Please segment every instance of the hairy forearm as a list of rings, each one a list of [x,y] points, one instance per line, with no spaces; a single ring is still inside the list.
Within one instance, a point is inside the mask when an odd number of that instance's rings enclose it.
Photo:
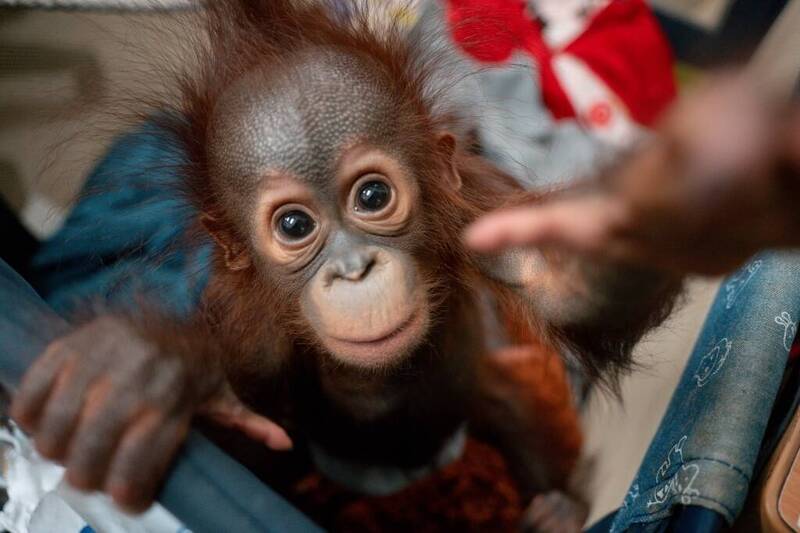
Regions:
[[[552,324],[559,327],[579,326],[608,330],[637,328],[641,322],[651,324],[650,315],[659,314],[665,304],[673,301],[681,286],[681,278],[663,271],[628,264],[604,262],[581,257],[577,257],[550,264],[548,276],[550,280],[549,286],[540,296],[536,303],[538,312]]]
[[[155,311],[141,311],[113,316],[114,320],[119,320],[137,336],[152,346],[162,359],[172,359],[188,371],[192,383],[185,384],[199,405],[213,397],[225,387],[226,381],[224,369],[224,359],[226,350],[223,342],[203,315],[198,313],[188,318],[182,319],[164,315]]]
[[[553,294],[551,302],[544,302],[539,308],[549,320],[549,330],[580,362],[590,378],[603,380],[613,385],[620,374],[631,368],[633,349],[645,334],[662,323],[672,311],[682,287],[681,278],[645,268],[607,264],[602,266],[584,264],[583,269],[588,271],[583,281],[585,292],[577,294],[562,293],[564,298],[574,298],[572,305],[560,304],[556,299],[558,293]]]
[[[484,268],[491,277],[513,288],[534,307],[537,315],[547,322],[557,326],[592,325],[607,327],[636,322],[666,300],[671,300],[680,291],[681,277],[669,273],[635,265],[601,261],[594,258],[517,248],[483,260]]]
[[[531,307],[533,313],[558,344],[577,357],[590,377],[613,380],[616,375],[630,366],[632,349],[645,333],[658,325],[669,315],[681,290],[682,278],[668,273],[627,264],[604,262],[587,257],[541,252],[529,249],[512,249],[484,261],[484,267],[493,278],[513,288]]]

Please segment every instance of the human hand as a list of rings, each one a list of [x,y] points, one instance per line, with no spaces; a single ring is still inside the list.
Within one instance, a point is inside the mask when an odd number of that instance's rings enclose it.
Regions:
[[[514,246],[531,246],[567,250],[612,261],[634,263],[685,273],[718,274],[732,270],[754,253],[764,248],[800,245],[800,112],[797,108],[781,116],[759,98],[747,81],[726,77],[681,101],[665,120],[655,138],[596,181],[560,195],[553,195],[534,205],[503,210],[483,217],[465,232],[466,243],[478,251],[491,252]]]

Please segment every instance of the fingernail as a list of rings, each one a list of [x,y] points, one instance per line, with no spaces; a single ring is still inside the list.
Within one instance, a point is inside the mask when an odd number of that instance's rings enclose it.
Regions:
[[[116,505],[120,507],[125,512],[131,514],[140,514],[149,508],[149,503],[143,502],[140,490],[132,485],[127,483],[112,482],[108,487],[107,491]]]
[[[99,488],[97,483],[93,481],[92,477],[79,470],[72,468],[68,468],[65,477],[67,481],[72,487],[81,491],[86,492]]]
[[[290,437],[284,432],[276,432],[275,434],[271,435],[268,440],[267,445],[274,450],[279,451],[287,451],[293,449],[293,443]]]
[[[479,223],[474,223],[466,228],[463,233],[464,240],[469,246],[474,247],[479,247],[482,243],[484,235],[483,225]]]
[[[39,455],[50,460],[55,460],[59,459],[59,448],[58,444],[45,438],[40,437],[40,438],[34,440],[35,448]]]
[[[26,431],[30,432],[33,428],[29,417],[25,411],[22,406],[12,403],[9,412],[10,417],[22,428]]]

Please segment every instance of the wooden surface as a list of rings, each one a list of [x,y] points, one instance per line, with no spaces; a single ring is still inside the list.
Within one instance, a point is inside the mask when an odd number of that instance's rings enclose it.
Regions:
[[[778,510],[780,516],[786,524],[796,531],[798,530],[798,520],[800,517],[800,450],[797,450],[791,468],[785,481],[778,500]]]
[[[797,412],[781,441],[767,469],[766,480],[763,487],[761,499],[761,522],[763,530],[768,533],[782,533],[800,530],[797,523],[800,516],[800,417]]]

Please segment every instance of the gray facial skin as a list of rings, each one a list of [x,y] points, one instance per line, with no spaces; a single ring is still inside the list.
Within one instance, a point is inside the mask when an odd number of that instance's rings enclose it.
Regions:
[[[342,147],[357,139],[368,140],[386,146],[391,138],[393,102],[389,93],[378,79],[354,57],[331,51],[311,49],[286,62],[292,68],[276,72],[254,71],[245,75],[225,92],[213,111],[209,136],[211,171],[216,179],[225,181],[244,196],[248,194],[267,170],[286,170],[323,190],[330,185],[334,161]]]
[[[378,368],[409,355],[423,338],[430,322],[427,303],[417,278],[417,266],[401,246],[404,236],[388,235],[348,222],[343,214],[350,206],[342,206],[342,184],[337,180],[342,152],[356,143],[366,143],[400,160],[404,142],[397,138],[398,110],[388,82],[376,67],[357,57],[316,48],[286,59],[292,70],[279,71],[270,78],[263,69],[246,74],[223,94],[212,114],[209,146],[211,170],[217,189],[225,192],[231,212],[250,213],[250,220],[240,220],[244,224],[263,224],[245,204],[261,197],[259,185],[280,175],[307,183],[325,225],[324,242],[308,261],[288,266],[288,273],[259,253],[257,243],[253,242],[255,263],[271,279],[299,293],[302,314],[326,351],[340,362],[360,368]]]
[[[253,210],[259,184],[273,172],[281,172],[310,184],[322,202],[334,207],[340,201],[335,175],[337,160],[343,150],[358,142],[365,142],[383,149],[401,159],[403,142],[397,128],[398,103],[376,66],[359,57],[327,49],[316,48],[303,51],[267,71],[263,69],[249,72],[226,89],[213,110],[208,133],[209,159],[212,177],[231,215],[238,218],[237,223],[250,230],[254,220],[246,218]],[[361,253],[363,246],[387,244],[385,237],[365,234],[335,223],[331,227],[329,241],[318,256],[297,274],[307,280],[328,258],[341,264],[352,262],[352,255]],[[393,239],[392,246],[405,247],[401,239]]]

